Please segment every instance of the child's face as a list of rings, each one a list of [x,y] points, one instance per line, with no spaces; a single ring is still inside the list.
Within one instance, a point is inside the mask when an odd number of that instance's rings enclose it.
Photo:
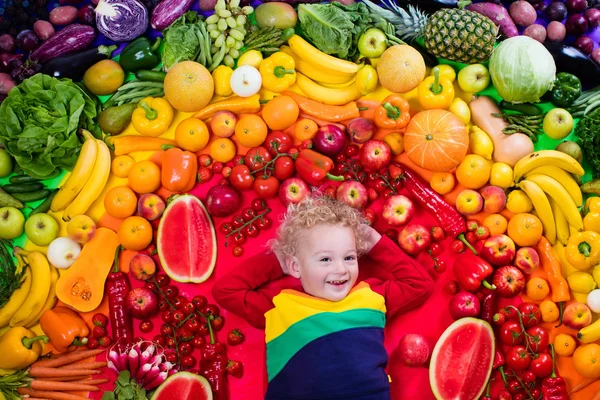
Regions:
[[[340,225],[321,225],[308,230],[304,235],[297,254],[290,263],[290,275],[300,278],[304,291],[313,296],[333,301],[339,301],[345,298],[356,282],[358,271],[357,253],[354,233],[350,228]]]

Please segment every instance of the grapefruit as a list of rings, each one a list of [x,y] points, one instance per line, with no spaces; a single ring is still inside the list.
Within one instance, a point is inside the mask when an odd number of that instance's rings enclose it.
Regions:
[[[162,267],[170,278],[178,282],[188,282],[201,283],[208,279],[212,273],[216,262],[217,252],[217,241],[212,221],[201,201],[193,195],[185,194],[175,198],[166,208],[160,222],[157,235],[157,249]]]
[[[381,85],[386,89],[395,93],[406,93],[416,88],[423,80],[426,74],[426,66],[422,55],[415,49],[408,45],[395,45],[385,50],[379,60],[377,67],[377,72]]]
[[[214,82],[210,73],[202,64],[192,61],[185,61],[176,64],[168,71],[164,81],[164,87],[165,97],[170,104],[177,110],[183,112],[195,112],[201,110],[209,103],[213,96],[214,90]]]
[[[168,378],[160,385],[151,398],[151,400],[185,400],[189,399],[200,400],[213,400],[212,391],[209,383],[204,377],[188,372],[183,371],[174,374]]]

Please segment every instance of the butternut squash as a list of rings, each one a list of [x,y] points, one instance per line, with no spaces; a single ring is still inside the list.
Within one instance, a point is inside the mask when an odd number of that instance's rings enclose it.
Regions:
[[[493,100],[485,96],[474,96],[469,105],[471,112],[471,120],[473,124],[477,126],[488,134],[494,143],[493,161],[506,163],[512,167],[523,157],[533,152],[534,148],[533,143],[527,135],[521,133],[517,133],[510,135],[506,135],[502,131],[508,124],[501,118],[497,118],[491,115],[493,113],[501,113],[501,111]]]
[[[117,235],[114,231],[106,228],[98,228],[93,238],[85,244],[79,256],[72,266],[61,275],[56,286],[56,293],[59,299],[66,305],[80,312],[88,312],[97,308],[103,300],[105,281],[113,264],[115,251],[119,243]]]

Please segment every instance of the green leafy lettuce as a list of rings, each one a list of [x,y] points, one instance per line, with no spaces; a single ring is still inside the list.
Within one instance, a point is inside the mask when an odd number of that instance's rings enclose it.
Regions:
[[[162,57],[163,68],[166,71],[174,65],[183,61],[192,61],[196,60],[201,50],[201,41],[203,40],[200,27],[201,19],[196,12],[190,11],[181,16],[163,32],[164,40],[164,51]]]
[[[11,90],[0,106],[0,142],[15,159],[19,166],[29,175],[42,180],[52,174],[57,168],[72,169],[76,162],[81,146],[77,133],[79,128],[89,129],[97,138],[101,133],[94,120],[98,113],[98,103],[96,98],[89,95],[75,83],[68,79],[59,80],[43,74],[36,74]]]
[[[581,119],[577,124],[575,128],[575,134],[579,139],[579,143],[586,158],[590,163],[592,167],[592,172],[593,178],[600,178],[600,108],[598,108]]]
[[[359,54],[357,43],[360,36],[369,26],[370,20],[368,7],[364,3],[360,2],[346,5],[336,2],[325,4],[299,4],[298,9],[298,17],[303,36],[319,49],[328,54],[344,59],[354,60]]]

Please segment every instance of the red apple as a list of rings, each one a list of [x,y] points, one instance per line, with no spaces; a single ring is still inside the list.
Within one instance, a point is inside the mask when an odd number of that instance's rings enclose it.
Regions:
[[[455,320],[466,317],[477,317],[480,312],[480,302],[478,298],[473,293],[467,292],[460,292],[452,297],[449,304],[449,310],[452,317]]]
[[[227,185],[218,185],[213,187],[207,192],[206,203],[207,210],[212,216],[219,217],[225,217],[232,214],[240,207],[241,199],[239,192],[232,187]]]
[[[378,140],[368,140],[361,148],[359,152],[359,157],[361,162],[365,169],[370,170],[378,170],[389,165],[391,158],[391,150],[385,142]]]
[[[152,316],[158,311],[158,300],[156,294],[149,289],[141,286],[130,291],[125,298],[125,310],[133,317],[139,319],[144,319]]]
[[[129,271],[133,278],[141,281],[145,281],[153,277],[156,271],[156,266],[154,261],[151,257],[147,255],[142,253],[138,253],[130,260],[129,267]]]
[[[517,268],[513,266],[504,266],[497,269],[493,275],[492,282],[496,287],[495,293],[499,296],[505,298],[511,298],[521,293],[525,285],[525,279],[523,273]]]
[[[503,234],[500,234],[489,237],[485,242],[480,252],[480,256],[495,266],[507,265],[511,263],[515,255],[515,244],[511,238]]]
[[[367,189],[361,183],[357,181],[349,180],[350,181],[345,181],[338,187],[336,195],[337,200],[345,203],[355,208],[362,209],[367,205],[368,199]]]
[[[539,255],[535,249],[531,247],[521,247],[516,253],[514,265],[522,271],[527,274],[531,274],[540,264],[540,260]]]
[[[401,338],[398,344],[398,350],[400,358],[404,365],[411,366],[423,366],[427,361],[430,354],[430,349],[425,337],[419,334],[407,334]]]
[[[319,128],[319,129],[313,138],[313,146],[315,150],[322,154],[333,157],[340,153],[344,149],[346,141],[346,136],[343,130],[336,125],[329,124]]]
[[[283,205],[287,206],[290,204],[297,204],[305,198],[310,192],[310,188],[302,179],[298,178],[289,178],[284,181],[281,185],[279,189],[279,198]]]
[[[403,250],[409,254],[415,255],[427,248],[431,242],[429,230],[422,225],[418,224],[413,224],[405,227],[400,233],[398,239],[398,243]]]
[[[415,209],[411,200],[403,195],[397,195],[386,198],[383,206],[382,215],[383,219],[391,226],[399,226],[404,225],[411,220],[415,213]]]
[[[376,127],[374,123],[370,120],[366,118],[356,118],[351,120],[347,126],[347,129],[351,140],[355,143],[361,144],[366,142],[371,139],[374,135],[376,131]]]

